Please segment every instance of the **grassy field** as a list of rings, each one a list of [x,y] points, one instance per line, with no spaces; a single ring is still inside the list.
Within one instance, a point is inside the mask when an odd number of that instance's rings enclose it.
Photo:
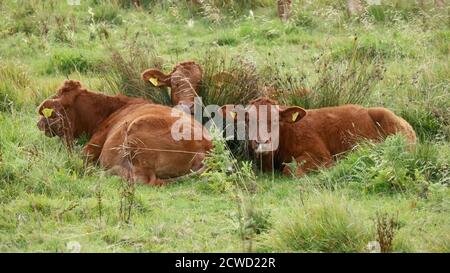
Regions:
[[[242,1],[206,1],[200,6],[194,6],[188,1],[144,1],[141,8],[133,7],[128,0],[81,0],[79,6],[70,6],[64,1],[0,0],[0,252],[198,252],[202,251],[219,252],[367,252],[374,241],[379,241],[384,252],[450,252],[450,7],[436,8],[430,0],[421,6],[412,1],[382,1],[382,5],[368,7],[360,16],[348,16],[344,1],[294,1],[293,17],[286,24],[277,19],[275,4],[268,0]],[[241,163],[232,176],[227,171],[229,164],[235,164],[223,142],[218,140],[209,161],[214,168],[203,176],[163,187],[133,186],[107,174],[98,167],[84,163],[80,152],[84,141],[80,140],[70,155],[61,140],[47,138],[37,128],[37,105],[54,92],[65,78],[79,79],[88,89],[111,94],[121,92],[131,96],[146,96],[162,103],[168,102],[165,93],[140,82],[139,73],[152,65],[170,71],[174,64],[191,58],[204,66],[206,83],[215,72],[226,70],[239,71],[240,78],[217,97],[207,83],[201,92],[205,103],[237,103],[246,96],[255,96],[267,85],[284,91],[275,95],[280,102],[310,108],[349,103],[388,107],[407,120],[417,132],[419,142],[414,150],[408,150],[404,139],[396,135],[379,144],[361,144],[331,167],[300,178],[283,177],[279,174],[262,174],[249,163]],[[299,96],[296,90],[305,87],[313,91],[306,97]]]

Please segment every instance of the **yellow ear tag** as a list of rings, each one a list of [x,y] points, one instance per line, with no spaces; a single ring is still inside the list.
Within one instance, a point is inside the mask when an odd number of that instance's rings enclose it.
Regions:
[[[43,116],[46,118],[50,118],[54,110],[50,108],[44,108],[42,111]]]
[[[234,120],[236,117],[237,113],[233,111],[232,112],[231,110],[230,115]]]
[[[292,114],[292,122],[295,122],[297,120],[299,113],[300,112],[296,112]]]
[[[159,85],[158,84],[158,79],[156,78],[150,78],[149,81],[150,82],[155,86]]]

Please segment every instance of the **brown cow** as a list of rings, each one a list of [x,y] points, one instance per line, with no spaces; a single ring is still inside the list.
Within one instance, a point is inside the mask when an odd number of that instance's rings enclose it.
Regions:
[[[145,70],[141,75],[142,79],[147,82],[148,80],[154,85],[158,87],[167,87],[171,88],[171,97],[172,105],[175,106],[180,104],[185,105],[192,111],[194,106],[194,98],[199,94],[202,77],[202,70],[199,65],[192,61],[188,61],[177,64],[170,74],[166,74],[159,70],[154,68]]]
[[[86,134],[91,138],[83,150],[90,160],[99,161],[100,165],[120,176],[131,181],[138,181],[155,185],[160,185],[179,177],[188,174],[192,171],[200,171],[203,167],[203,160],[207,151],[212,147],[209,135],[200,123],[196,122],[192,116],[166,106],[156,105],[144,99],[127,97],[122,95],[114,96],[109,96],[88,91],[81,86],[79,81],[67,80],[53,97],[44,101],[39,107],[38,111],[41,116],[37,127],[49,137],[57,136],[72,140]],[[171,129],[176,122],[182,122],[183,126],[189,127],[192,131],[199,130],[201,140],[175,140],[172,136]]]
[[[261,127],[261,121],[258,115],[260,107],[274,106],[268,111],[267,128],[271,128],[271,117],[278,113],[279,134],[276,132],[270,133],[270,139],[262,139],[258,134],[255,140],[250,140],[249,147],[262,162],[262,169],[269,172],[274,168],[282,169],[285,174],[292,173],[290,168],[283,163],[291,162],[294,157],[298,165],[295,175],[299,175],[319,167],[332,165],[334,157],[350,150],[358,141],[365,139],[377,141],[390,135],[398,133],[404,134],[410,144],[416,143],[416,136],[412,127],[403,119],[397,116],[389,110],[384,108],[366,108],[356,105],[347,105],[317,109],[307,110],[300,107],[278,106],[276,101],[266,98],[260,98],[250,102],[251,106],[240,110],[245,113],[247,126],[248,127],[250,115],[257,115],[256,124]],[[222,106],[222,112],[229,118],[236,119],[240,114],[230,114],[230,112],[237,111],[233,106]],[[273,148],[263,151],[259,148],[263,145]],[[276,150],[271,143],[279,143]]]

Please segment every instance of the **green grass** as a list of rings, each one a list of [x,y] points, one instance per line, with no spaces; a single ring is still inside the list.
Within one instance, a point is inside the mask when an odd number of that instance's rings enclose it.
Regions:
[[[367,244],[377,239],[377,214],[398,215],[398,226],[392,244],[393,252],[450,252],[450,246],[450,142],[449,18],[448,8],[435,9],[428,0],[423,10],[412,1],[386,1],[382,6],[372,7],[359,16],[350,17],[340,1],[295,1],[292,19],[284,25],[277,17],[273,1],[206,1],[206,6],[192,7],[187,0],[177,6],[171,1],[142,1],[143,7],[136,9],[127,1],[81,1],[81,6],[68,6],[65,1],[0,1],[0,161],[0,252],[69,252],[73,244],[80,244],[82,252],[181,252],[235,252],[239,251],[282,252],[365,252]],[[140,81],[139,73],[150,66],[170,71],[175,63],[190,59],[201,63],[205,71],[205,84],[200,91],[206,103],[243,103],[258,95],[264,85],[284,90],[278,98],[281,102],[311,108],[348,103],[388,107],[406,119],[416,130],[420,142],[415,149],[408,150],[402,138],[394,137],[381,144],[363,144],[337,161],[334,167],[297,178],[252,172],[249,164],[240,163],[239,172],[229,174],[229,164],[234,164],[224,146],[218,146],[210,162],[214,168],[204,176],[164,187],[128,186],[119,178],[110,176],[99,167],[85,164],[81,156],[81,141],[70,155],[60,140],[47,138],[36,127],[37,118],[36,108],[42,100],[53,94],[65,78],[81,80],[89,89],[111,94],[121,93],[148,97],[158,102],[168,103],[167,94]],[[233,71],[238,79],[217,89],[210,81],[215,72]],[[295,90],[311,87],[312,94],[300,98]]]
[[[356,252],[363,251],[367,244],[374,236],[370,231],[371,224],[364,223],[365,218],[361,216],[353,206],[349,204],[345,198],[328,194],[322,194],[312,197],[316,200],[306,200],[306,203],[295,210],[295,205],[292,206],[292,210],[273,231],[272,234],[267,235],[269,244],[269,249],[279,251],[323,252]]]

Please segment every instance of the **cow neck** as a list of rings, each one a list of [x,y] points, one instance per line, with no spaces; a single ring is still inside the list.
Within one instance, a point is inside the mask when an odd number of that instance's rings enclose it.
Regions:
[[[279,157],[281,145],[281,143],[280,142],[278,149],[275,150],[268,154],[262,155],[262,158],[261,156],[263,170],[267,171],[279,169],[280,165],[283,162],[279,162],[280,158]],[[259,163],[260,162],[256,163],[259,164]]]
[[[293,128],[293,124],[280,124],[279,131],[279,146],[274,155],[276,161],[282,161],[277,163],[283,164],[283,161],[290,160],[292,155],[288,154],[285,153],[289,151],[288,147],[293,146],[293,145],[296,140],[295,141],[295,136],[292,132]]]
[[[82,102],[87,104],[87,108],[94,109],[91,115],[80,115],[85,117],[81,122],[82,126],[79,131],[80,135],[84,132],[88,133],[91,137],[94,134],[101,124],[113,114],[135,99],[124,96],[107,96],[107,95],[91,93],[89,95],[88,102],[84,101]]]
[[[278,150],[268,154],[264,155],[263,154],[261,159],[262,161],[262,167],[264,171],[268,171],[275,170],[279,168],[278,155],[277,157],[278,151]],[[257,164],[260,164],[260,161],[259,163],[257,158]],[[273,156],[273,160],[272,158]],[[273,166],[272,164],[273,162]]]

